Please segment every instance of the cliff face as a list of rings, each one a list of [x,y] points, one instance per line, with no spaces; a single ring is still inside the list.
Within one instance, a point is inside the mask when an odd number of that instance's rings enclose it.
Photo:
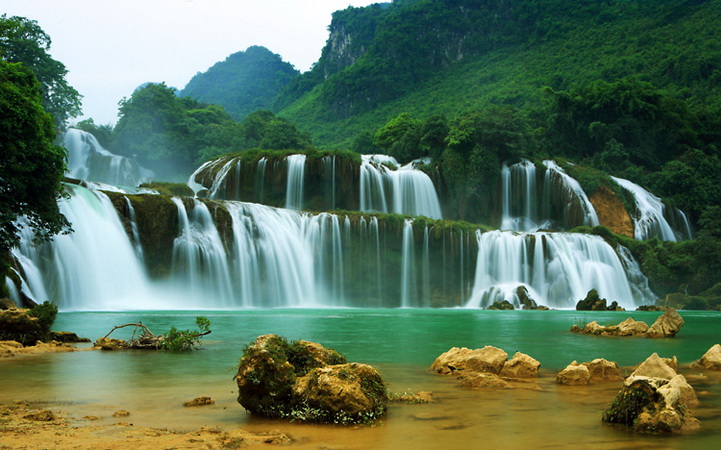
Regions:
[[[634,237],[634,228],[633,221],[623,203],[612,190],[605,186],[600,186],[589,198],[595,209],[601,225],[606,227],[615,233],[632,238]]]

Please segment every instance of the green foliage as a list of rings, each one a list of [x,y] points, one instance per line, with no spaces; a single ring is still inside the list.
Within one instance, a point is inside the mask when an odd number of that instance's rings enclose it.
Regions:
[[[49,301],[46,301],[35,306],[29,310],[28,315],[32,317],[37,317],[42,330],[47,334],[55,321],[58,311],[57,306]]]
[[[227,57],[225,61],[216,63],[204,73],[198,73],[190,81],[180,94],[184,97],[191,97],[206,102],[223,106],[230,116],[237,120],[241,120],[254,111],[264,109],[270,109],[274,98],[299,74],[291,64],[282,61],[281,57],[260,46],[251,46],[244,52],[237,52]]]
[[[163,350],[176,352],[192,350],[196,348],[203,336],[210,333],[211,321],[205,317],[199,316],[195,318],[198,331],[185,330],[179,331],[176,327],[172,327],[169,331],[163,335],[161,346]]]
[[[32,72],[19,64],[13,64],[0,60],[0,110],[3,114],[0,124],[0,194],[0,252],[6,251],[18,243],[21,225],[14,221],[19,216],[24,215],[28,226],[34,230],[37,241],[48,240],[57,233],[69,230],[69,224],[58,208],[57,201],[63,194],[61,180],[65,173],[66,163],[65,148],[54,145],[55,133],[52,116],[45,112],[41,104],[41,95],[38,83]]]
[[[73,127],[92,134],[96,138],[102,147],[108,149],[112,147],[113,131],[113,124],[97,125],[95,124],[93,119],[89,118],[79,122]]]
[[[51,58],[49,52],[51,41],[50,37],[40,28],[37,22],[23,17],[8,17],[4,13],[0,18],[0,59],[12,63],[20,63],[33,72],[39,81],[43,108],[54,117],[54,126],[59,129],[64,128],[69,118],[80,115],[81,95],[64,79],[68,71],[62,63]]]
[[[407,113],[402,113],[378,130],[373,141],[374,146],[383,149],[385,153],[395,157],[401,165],[425,155],[421,151],[420,143],[422,127],[422,122],[413,118]]]

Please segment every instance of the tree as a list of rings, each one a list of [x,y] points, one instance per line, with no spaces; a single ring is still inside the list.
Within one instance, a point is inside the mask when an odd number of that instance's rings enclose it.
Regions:
[[[23,17],[7,17],[4,13],[0,18],[0,59],[10,62],[22,64],[33,72],[40,83],[40,88],[42,95],[42,105],[46,111],[53,115],[56,129],[64,129],[69,118],[78,116],[81,112],[81,95],[64,79],[68,71],[62,63],[51,58],[48,52],[51,45],[51,39],[39,26],[37,22]]]
[[[412,118],[409,113],[402,113],[388,122],[376,134],[374,140],[374,144],[378,147],[382,148],[386,153],[394,157],[402,164],[423,156],[420,143],[423,122]]]
[[[17,217],[23,215],[39,240],[47,240],[59,232],[69,230],[69,223],[59,210],[57,201],[63,194],[61,181],[66,169],[66,150],[53,144],[55,137],[55,129],[52,116],[43,109],[41,89],[33,72],[21,65],[0,61],[0,109],[3,113],[0,123],[0,227],[0,254],[18,244],[21,225],[16,222]]]

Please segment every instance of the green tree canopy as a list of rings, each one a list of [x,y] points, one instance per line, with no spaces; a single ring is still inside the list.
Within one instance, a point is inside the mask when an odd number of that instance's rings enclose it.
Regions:
[[[0,251],[7,250],[19,242],[19,226],[15,219],[23,214],[41,241],[69,228],[68,220],[60,213],[57,203],[63,192],[61,183],[66,167],[66,152],[64,148],[54,145],[55,130],[52,116],[43,109],[41,89],[32,71],[20,64],[13,64],[0,60],[0,109],[3,113],[0,124]]]
[[[32,71],[40,83],[40,88],[42,95],[42,105],[46,111],[52,114],[57,128],[62,129],[66,126],[68,119],[80,115],[81,111],[81,95],[71,86],[67,82],[65,78],[68,71],[62,63],[50,57],[48,52],[51,45],[51,39],[35,21],[22,17],[7,17],[4,13],[0,18],[0,59],[10,62],[20,63]]]

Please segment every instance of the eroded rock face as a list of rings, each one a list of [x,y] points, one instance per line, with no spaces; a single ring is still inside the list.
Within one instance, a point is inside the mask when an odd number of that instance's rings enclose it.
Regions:
[[[533,378],[538,376],[538,371],[541,363],[528,355],[518,352],[516,352],[512,359],[506,361],[500,373],[500,377],[517,378]]]
[[[589,199],[597,213],[601,225],[606,227],[615,233],[623,235],[632,238],[634,237],[634,225],[631,217],[622,202],[611,189],[605,186],[601,186],[590,195]]]
[[[582,327],[575,325],[571,328],[571,331],[582,334],[590,334],[602,336],[644,336],[649,327],[645,322],[635,320],[630,317],[616,325],[610,326],[605,326],[598,324],[595,320]]]
[[[699,426],[698,420],[691,415],[688,408],[698,403],[692,388],[682,375],[678,375],[669,380],[661,378],[638,376],[632,376],[626,379],[623,389],[619,392],[609,409],[603,413],[603,422],[622,425],[632,429],[637,432],[650,433],[676,432],[687,429],[693,429]]]
[[[345,358],[339,353],[312,342],[304,341],[289,342],[277,335],[259,336],[245,351],[236,376],[239,391],[238,402],[253,414],[303,421],[345,423],[370,422],[385,413],[388,400],[385,384],[377,371],[368,365],[355,363],[348,364]]]
[[[696,369],[717,370],[721,370],[721,345],[715,344],[698,360],[691,364],[691,368]]]
[[[577,361],[574,361],[557,374],[556,381],[558,384],[567,385],[584,385],[589,384],[591,375],[588,367],[582,364],[578,364]]]
[[[648,337],[660,337],[658,338],[674,337],[680,330],[684,323],[683,319],[674,308],[669,308],[660,316],[659,316],[652,326],[647,330],[646,335]]]
[[[482,348],[473,350],[466,348],[461,348],[455,347],[439,356],[434,362],[432,366],[432,370],[438,373],[446,375],[451,374],[459,375],[467,372],[490,373],[499,374],[507,360],[508,354],[501,349],[490,346],[486,346]]]
[[[657,353],[653,353],[633,371],[630,377],[643,376],[653,378],[659,378],[667,380],[670,380],[677,375],[675,369],[665,360],[659,357]]]

